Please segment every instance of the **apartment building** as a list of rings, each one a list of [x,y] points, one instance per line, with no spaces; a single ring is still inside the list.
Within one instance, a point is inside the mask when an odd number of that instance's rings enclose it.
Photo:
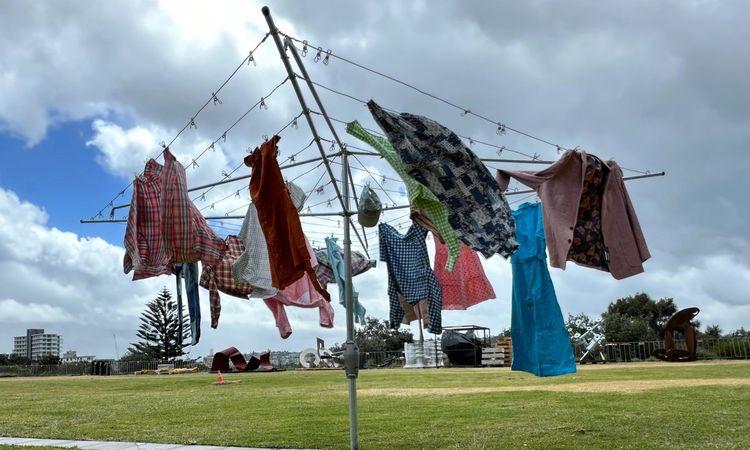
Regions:
[[[37,360],[47,355],[60,356],[62,344],[62,336],[54,334],[47,334],[44,329],[27,329],[26,335],[14,337],[13,353],[25,356],[31,360]]]

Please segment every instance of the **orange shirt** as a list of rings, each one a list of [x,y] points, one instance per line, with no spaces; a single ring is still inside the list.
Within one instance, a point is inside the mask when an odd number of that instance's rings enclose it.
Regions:
[[[277,162],[279,136],[273,136],[244,159],[245,164],[251,168],[250,191],[251,197],[257,209],[258,217],[269,251],[269,259],[273,286],[281,291],[302,277],[307,272],[314,287],[328,302],[331,296],[319,283],[312,267],[297,209],[293,203]]]

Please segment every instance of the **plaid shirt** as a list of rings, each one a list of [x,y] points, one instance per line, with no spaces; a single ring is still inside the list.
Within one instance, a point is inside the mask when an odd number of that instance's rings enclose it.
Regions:
[[[232,296],[245,299],[252,293],[253,289],[252,285],[246,282],[237,282],[233,276],[232,267],[233,262],[236,261],[245,250],[243,243],[237,236],[229,235],[226,239],[227,249],[220,263],[216,265],[212,265],[204,264],[202,273],[200,279],[200,286],[209,290],[209,295],[211,311],[211,328],[217,328],[221,309],[221,305],[219,291]]]
[[[166,165],[162,166],[152,159],[147,162],[142,176],[138,176],[134,181],[134,187],[124,241],[126,252],[124,260],[124,270],[126,274],[134,269],[134,280],[172,273],[169,264],[202,261],[208,264],[219,264],[226,248],[224,241],[215,234],[188,196],[184,168],[166,148],[163,153]]]
[[[403,180],[406,186],[409,203],[414,207],[422,210],[426,213],[448,247],[449,253],[446,268],[451,272],[459,255],[461,242],[456,233],[449,223],[447,206],[442,202],[425,186],[409,175],[399,155],[385,138],[369,133],[356,121],[348,124],[346,129],[348,133],[375,148],[388,162]]]
[[[428,330],[433,333],[438,334],[442,331],[441,319],[442,301],[442,291],[433,271],[430,266],[425,240],[428,231],[414,223],[403,237],[394,227],[382,222],[379,226],[380,252],[380,260],[387,264],[388,278],[388,294],[390,302],[390,323],[392,328],[398,328],[404,319],[405,311],[399,300],[399,293],[407,303],[415,305],[420,301],[427,300],[429,321]]]
[[[207,264],[219,264],[226,249],[226,244],[209,226],[202,215],[189,198],[187,189],[185,169],[175,158],[167,148],[164,152],[165,165],[162,175],[163,180],[161,200],[162,206],[161,213],[165,234],[165,244],[173,262],[192,262],[201,261]]]
[[[143,174],[136,177],[133,183],[133,191],[124,240],[125,253],[123,267],[125,274],[134,269],[133,280],[137,280],[172,273],[169,267],[169,258],[167,254],[161,220],[160,201],[162,187],[161,178],[163,167],[152,159],[147,162]]]

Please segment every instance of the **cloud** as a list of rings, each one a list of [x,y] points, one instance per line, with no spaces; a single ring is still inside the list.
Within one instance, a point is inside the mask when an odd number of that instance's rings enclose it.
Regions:
[[[68,313],[59,307],[47,304],[33,303],[23,304],[13,299],[4,299],[0,301],[0,310],[4,311],[0,317],[0,321],[9,324],[28,321],[29,318],[33,317],[35,323],[46,324],[56,324],[70,322],[78,322],[78,319]]]

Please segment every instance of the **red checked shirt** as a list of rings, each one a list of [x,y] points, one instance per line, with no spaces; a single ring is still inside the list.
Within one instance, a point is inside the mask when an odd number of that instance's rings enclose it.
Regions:
[[[133,280],[137,280],[172,273],[168,266],[169,260],[166,249],[161,221],[160,200],[162,187],[161,176],[164,167],[152,159],[147,162],[143,174],[136,177],[133,183],[133,194],[130,206],[124,241],[126,252],[124,259],[124,273],[134,270]]]
[[[134,280],[157,276],[163,274],[171,274],[170,264],[201,261],[207,264],[219,264],[227,245],[213,231],[189,198],[186,185],[185,169],[175,158],[167,148],[163,153],[166,165],[162,166],[150,159],[145,168],[143,176],[136,177],[124,242],[126,253],[124,260],[124,273],[134,270]]]
[[[211,328],[217,328],[221,309],[219,291],[229,295],[245,299],[252,293],[253,289],[252,284],[245,282],[237,282],[233,276],[232,267],[233,262],[246,250],[239,237],[230,234],[226,239],[227,249],[221,262],[217,265],[204,265],[200,280],[200,286],[209,290],[209,294],[211,315]]]

